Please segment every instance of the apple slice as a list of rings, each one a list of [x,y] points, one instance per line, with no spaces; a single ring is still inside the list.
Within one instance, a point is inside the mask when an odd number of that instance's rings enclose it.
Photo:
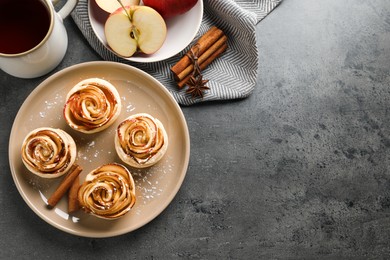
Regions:
[[[97,5],[102,9],[110,14],[117,10],[121,6],[118,0],[95,0]],[[141,0],[121,0],[124,6],[139,5],[140,1]]]
[[[143,6],[139,6],[139,8],[133,12],[133,23],[137,29],[138,33],[138,46],[141,51],[146,54],[151,54],[155,52],[160,49],[164,42],[167,34],[167,29],[165,21],[159,13],[153,9],[149,7]]]
[[[166,23],[160,14],[152,8],[145,6],[125,6],[126,11],[122,8],[118,9],[109,16],[104,27],[106,40],[109,47],[117,54],[124,57],[131,57],[135,52],[139,51],[146,54],[152,54],[161,48],[165,40],[167,32]]]
[[[137,43],[136,39],[132,36],[132,26],[133,26],[125,12],[121,8],[115,12],[110,15],[105,24],[104,29],[105,35],[107,42],[108,46],[115,52],[119,55],[125,57],[129,57],[133,55],[137,50]]]

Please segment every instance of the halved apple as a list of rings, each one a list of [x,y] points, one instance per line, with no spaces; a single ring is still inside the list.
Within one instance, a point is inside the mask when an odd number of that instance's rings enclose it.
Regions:
[[[118,0],[95,0],[97,5],[102,9],[110,14],[117,10],[121,6]],[[139,5],[140,1],[141,0],[121,0],[124,6]]]
[[[125,57],[129,57],[138,51],[147,54],[151,54],[160,49],[166,39],[167,31],[166,23],[160,14],[152,8],[145,6],[126,6],[125,9],[121,8],[118,9],[109,16],[104,26],[107,43],[112,50],[119,55]]]

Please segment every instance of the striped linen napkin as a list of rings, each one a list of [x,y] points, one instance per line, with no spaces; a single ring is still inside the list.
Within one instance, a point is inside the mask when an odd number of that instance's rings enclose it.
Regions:
[[[125,63],[141,69],[151,75],[164,85],[170,92],[178,103],[182,105],[190,105],[201,102],[210,101],[240,99],[249,96],[252,92],[256,84],[258,69],[258,48],[256,40],[256,24],[268,15],[283,0],[204,0],[204,13],[202,22],[197,35],[191,44],[180,53],[171,58],[163,61],[151,63],[140,63],[132,62],[119,58],[108,51],[95,35],[92,29],[88,16],[88,0],[78,0],[80,1],[71,15],[84,36],[95,51],[105,60]],[[185,91],[187,87],[178,88],[170,69],[188,50],[197,40],[201,36],[212,26],[216,26],[224,31],[228,38],[228,48],[219,58],[214,61],[202,72],[204,78],[210,81],[206,84],[210,89],[205,92],[203,98],[193,98]]]

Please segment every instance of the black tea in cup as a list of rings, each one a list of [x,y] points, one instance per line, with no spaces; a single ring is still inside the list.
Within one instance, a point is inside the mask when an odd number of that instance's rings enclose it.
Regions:
[[[0,53],[5,54],[14,54],[23,53],[33,48],[41,43],[48,33],[51,25],[51,18],[49,8],[44,1],[32,0],[0,0]]]

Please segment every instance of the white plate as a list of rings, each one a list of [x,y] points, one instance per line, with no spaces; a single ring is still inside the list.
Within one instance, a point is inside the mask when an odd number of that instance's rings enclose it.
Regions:
[[[15,119],[11,132],[9,143],[9,159],[12,176],[18,190],[25,201],[32,210],[46,222],[61,230],[76,235],[88,237],[110,237],[130,232],[148,223],[162,212],[170,203],[178,191],[184,179],[188,166],[190,147],[188,128],[182,111],[165,87],[152,77],[139,69],[124,64],[104,62],[90,62],[72,66],[53,75],[40,84],[28,97],[21,107]],[[55,209],[46,208],[46,200],[54,191],[61,179],[49,180],[33,176],[23,165],[20,154],[22,141],[29,131],[42,126],[62,128],[74,137],[78,150],[77,163],[84,169],[80,176],[82,181],[89,171],[103,164],[113,162],[121,162],[114,149],[114,136],[115,130],[120,121],[132,114],[140,112],[146,112],[159,119],[165,125],[169,138],[169,148],[160,162],[150,168],[142,170],[129,169],[133,174],[136,185],[136,203],[132,210],[123,217],[117,220],[103,220],[87,214],[81,210],[70,216],[67,212],[67,199],[63,198]],[[107,80],[115,85],[122,98],[122,110],[119,118],[107,129],[100,133],[89,135],[76,132],[67,125],[62,114],[66,93],[78,82],[89,77],[99,77]]]
[[[189,45],[196,35],[200,27],[203,16],[203,0],[198,0],[197,4],[192,9],[185,13],[176,17],[166,20],[167,28],[167,36],[163,45],[156,53],[149,55],[136,54],[133,56],[125,59],[135,62],[155,62],[167,59],[175,55],[180,52]],[[111,51],[110,47],[108,47],[104,32],[104,26],[109,14],[99,8],[94,0],[88,0],[88,13],[92,29],[99,40],[107,49]]]

